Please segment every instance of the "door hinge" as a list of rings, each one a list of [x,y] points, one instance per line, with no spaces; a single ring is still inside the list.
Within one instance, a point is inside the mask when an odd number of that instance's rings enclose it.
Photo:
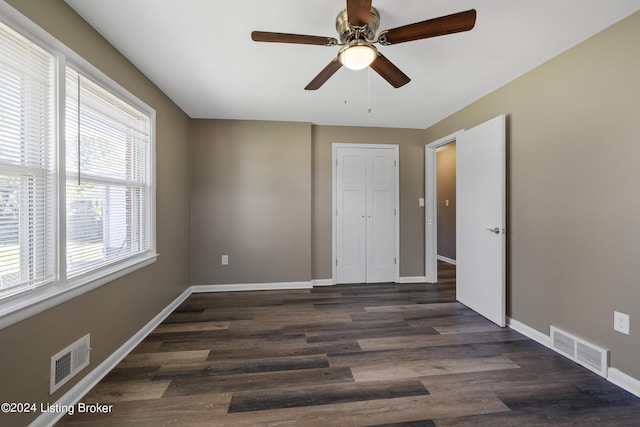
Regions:
[[[336,209],[336,216],[338,216],[338,209]]]
[[[394,216],[398,215],[397,214],[397,210],[398,209],[394,208]]]
[[[397,264],[397,258],[394,258],[394,264]]]
[[[397,160],[394,160],[394,167],[397,167]]]
[[[338,266],[338,259],[336,259],[335,262],[336,266]]]

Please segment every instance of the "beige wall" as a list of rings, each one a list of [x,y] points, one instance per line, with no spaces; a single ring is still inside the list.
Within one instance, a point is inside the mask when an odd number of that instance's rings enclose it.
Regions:
[[[156,263],[112,283],[0,331],[1,360],[0,367],[0,402],[54,402],[81,378],[111,354],[179,295],[189,285],[189,165],[188,148],[189,118],[79,17],[61,0],[8,0],[12,5],[156,110],[157,115],[157,247],[160,255]],[[91,364],[76,378],[56,392],[53,396],[49,396],[49,357],[87,333],[91,333]],[[11,416],[0,414],[0,425],[24,425],[36,416],[32,414]]]
[[[424,195],[424,130],[318,126],[301,123],[218,120],[193,120],[191,130],[192,187],[191,210],[191,278],[193,284],[230,284],[308,281],[314,279],[332,279],[331,250],[331,143],[338,142],[400,145],[400,219],[401,237],[400,276],[424,276],[424,210],[418,206],[418,198]],[[229,254],[229,265],[222,266],[220,260],[222,254]]]
[[[638,47],[640,36],[640,12],[630,17],[427,129],[427,143],[463,128],[469,128],[502,113],[507,115],[508,165],[508,315],[546,334],[552,324],[611,350],[611,365],[628,374],[640,379],[640,269],[638,261],[640,236],[640,198],[636,197],[640,174],[640,58]],[[631,336],[613,332],[613,310],[630,314]]]
[[[191,277],[193,284],[225,284],[311,281],[311,125],[302,123],[218,120],[193,120],[192,124],[191,149],[192,166],[191,171],[191,238],[192,244]],[[222,254],[229,255],[229,265],[221,265]]]
[[[436,156],[437,192],[437,255],[446,257],[455,260],[456,258],[456,148],[455,141],[437,149]]]
[[[312,235],[313,255],[312,274],[314,279],[330,279],[332,275],[331,211],[332,201],[331,185],[332,181],[332,143],[399,144],[400,202],[400,277],[424,276],[424,208],[418,206],[418,198],[424,196],[424,131],[413,129],[349,127],[335,126],[312,126],[313,162],[312,180],[313,190],[313,228]]]

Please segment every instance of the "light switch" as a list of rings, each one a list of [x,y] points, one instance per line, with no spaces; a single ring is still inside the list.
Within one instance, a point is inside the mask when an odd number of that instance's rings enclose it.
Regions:
[[[445,206],[448,207],[449,205],[449,201],[447,198],[445,201]]]
[[[425,199],[423,198],[419,198],[419,207],[424,207],[425,205]]]

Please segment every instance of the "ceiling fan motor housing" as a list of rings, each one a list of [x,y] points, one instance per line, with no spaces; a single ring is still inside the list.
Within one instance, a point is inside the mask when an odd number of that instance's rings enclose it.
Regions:
[[[355,38],[357,33],[356,28],[349,24],[347,13],[347,9],[345,9],[340,12],[336,18],[336,29],[339,35],[340,40],[343,44],[347,43]],[[365,37],[366,41],[374,41],[376,32],[378,30],[380,23],[380,16],[377,10],[373,7],[371,7],[369,23],[360,29],[360,35]]]

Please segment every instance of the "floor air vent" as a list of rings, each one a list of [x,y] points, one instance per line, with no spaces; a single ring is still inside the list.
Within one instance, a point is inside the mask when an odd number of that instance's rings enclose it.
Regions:
[[[551,325],[551,339],[552,349],[598,374],[603,377],[607,377],[607,372],[609,355],[609,351],[596,346],[559,329]]]
[[[51,395],[60,387],[72,378],[78,372],[89,364],[90,340],[90,334],[88,334],[50,358],[51,360],[50,391]]]

